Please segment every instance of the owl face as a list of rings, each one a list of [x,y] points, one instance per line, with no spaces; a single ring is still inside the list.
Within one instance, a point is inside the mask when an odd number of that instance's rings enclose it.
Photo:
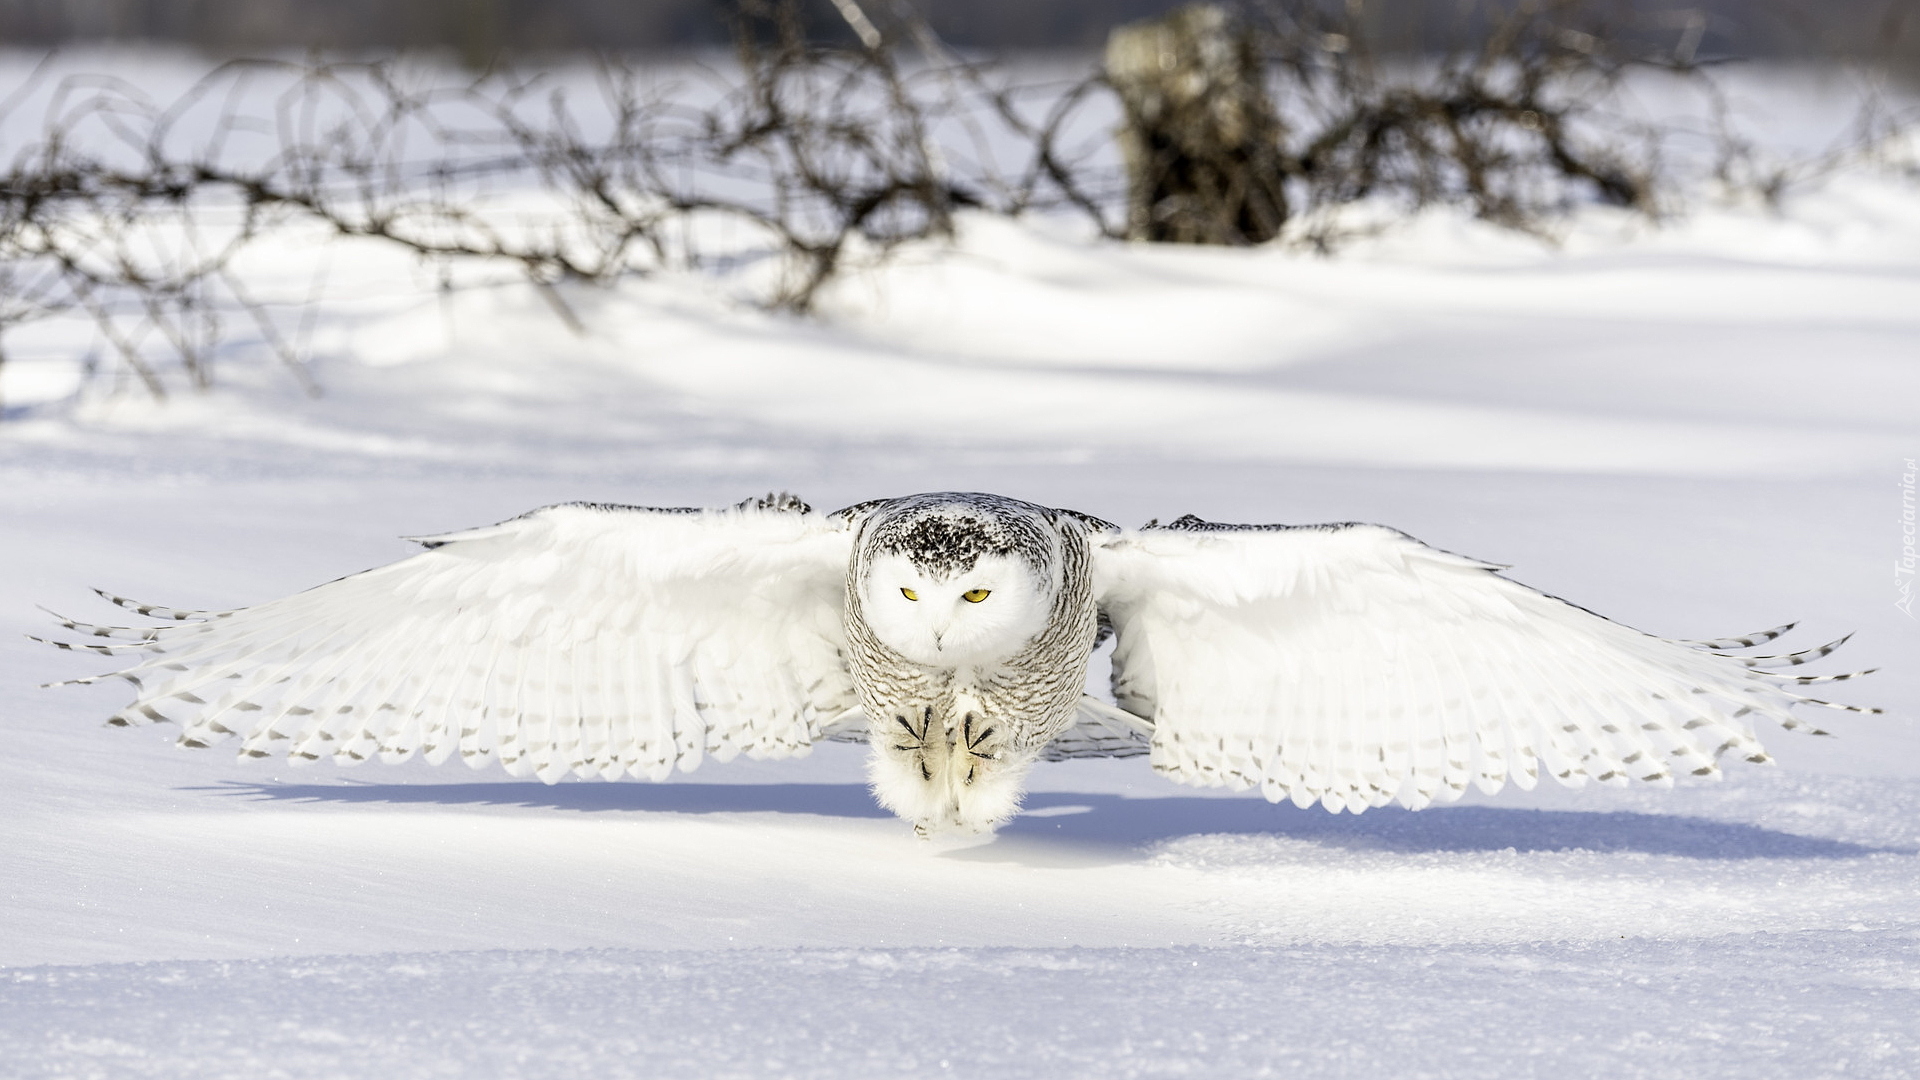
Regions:
[[[865,620],[880,641],[914,662],[942,668],[1001,661],[1017,652],[1046,627],[1053,600],[1051,585],[1037,577],[1026,561],[1006,556],[982,555],[966,569],[947,572],[925,569],[900,552],[878,555],[869,565],[861,599]]]

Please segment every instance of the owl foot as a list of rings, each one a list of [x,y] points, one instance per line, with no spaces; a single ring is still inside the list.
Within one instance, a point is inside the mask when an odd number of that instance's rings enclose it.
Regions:
[[[873,739],[869,771],[875,796],[883,806],[915,825],[916,835],[923,837],[949,832],[989,832],[1017,813],[1032,757],[1012,756],[1013,746],[1002,739],[996,726],[970,714],[943,724],[928,711],[918,718],[895,715],[885,737]]]

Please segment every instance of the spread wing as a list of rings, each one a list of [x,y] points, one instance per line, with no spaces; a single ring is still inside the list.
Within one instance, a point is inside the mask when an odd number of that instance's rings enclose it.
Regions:
[[[496,756],[510,772],[554,782],[566,774],[660,778],[710,757],[781,757],[802,751],[856,701],[842,655],[841,605],[852,532],[788,497],[710,512],[579,504],[550,507],[489,527],[422,539],[428,551],[260,606],[222,613],[184,612],[115,601],[169,624],[140,630],[63,624],[90,637],[65,647],[136,657],[133,667],[79,682],[121,677],[138,687],[138,699],[110,723],[179,722],[183,745],[202,746],[237,736],[243,756],[285,754],[293,761],[401,761],[417,751],[436,764],[457,753],[475,767]]]
[[[1471,782],[1491,793],[1510,778],[1529,789],[1543,770],[1566,783],[1648,781],[1669,785],[1675,772],[1712,776],[1728,751],[1761,763],[1768,760],[1753,731],[1757,716],[1797,728],[1791,706],[1818,701],[1790,692],[1802,680],[1761,669],[1825,656],[1834,645],[1784,657],[1738,657],[1720,651],[1764,642],[1788,628],[1733,641],[1681,642],[1650,636],[1501,577],[1494,566],[1431,548],[1397,531],[1375,525],[1224,527],[1185,517],[1169,527],[1095,537],[1096,598],[1115,627],[1114,690],[1121,708],[1154,722],[1151,757],[1155,769],[1185,784],[1260,788],[1269,800],[1357,811],[1396,800],[1413,809],[1459,797]]]

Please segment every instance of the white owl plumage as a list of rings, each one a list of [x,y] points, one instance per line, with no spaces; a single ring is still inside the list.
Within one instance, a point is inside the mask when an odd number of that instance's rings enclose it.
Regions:
[[[1644,634],[1500,576],[1499,567],[1438,550],[1379,525],[1235,526],[1191,518],[1125,531],[1093,517],[988,495],[945,493],[871,502],[823,515],[782,494],[710,511],[566,503],[482,528],[421,539],[425,552],[259,606],[228,612],[175,611],[102,595],[163,625],[127,629],[60,620],[87,639],[58,647],[138,658],[130,668],[73,682],[127,679],[139,693],[110,723],[179,722],[186,747],[238,738],[241,755],[306,761],[498,760],[514,775],[662,778],[710,759],[791,757],[830,739],[871,742],[876,797],[922,830],[990,828],[1017,811],[1027,771],[1038,758],[1148,755],[1153,769],[1180,783],[1259,789],[1267,799],[1357,812],[1394,801],[1413,809],[1549,774],[1564,783],[1671,783],[1675,774],[1714,775],[1726,753],[1765,763],[1754,720],[1800,728],[1796,705],[1875,711],[1810,699],[1792,688],[1854,676],[1797,677],[1772,671],[1825,656],[1842,642],[1771,658],[1733,655],[1791,627],[1723,641],[1676,641]],[[1089,655],[1111,627],[1114,705],[1081,693]]]

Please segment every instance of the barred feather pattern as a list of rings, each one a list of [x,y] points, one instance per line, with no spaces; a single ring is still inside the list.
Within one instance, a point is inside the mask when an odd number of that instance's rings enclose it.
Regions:
[[[1760,718],[1821,734],[1791,711],[1800,704],[1874,712],[1804,697],[1788,688],[1854,676],[1794,677],[1768,671],[1828,655],[1839,643],[1776,657],[1731,657],[1726,650],[1760,645],[1791,627],[1740,638],[1686,643],[1644,634],[1502,577],[1495,566],[1431,548],[1398,531],[1376,525],[1226,526],[1185,517],[1168,525],[1097,540],[1094,575],[1101,606],[1116,627],[1114,690],[1121,708],[1153,722],[1151,765],[1182,784],[1259,789],[1269,800],[1355,812],[1396,801],[1413,809],[1458,798],[1472,785],[1491,793],[1510,780],[1529,790],[1543,773],[1567,784],[1648,782],[1668,786],[1676,775],[1717,777],[1725,755],[1768,763],[1753,724]]]
[[[61,625],[90,639],[62,647],[136,655],[137,664],[93,679],[122,678],[140,690],[135,702],[109,720],[113,724],[180,723],[180,744],[195,748],[237,738],[242,756],[342,762],[463,759],[476,767],[496,758],[514,775],[662,778],[704,760],[803,754],[824,727],[856,704],[843,656],[839,593],[852,537],[845,527],[792,501],[760,500],[722,511],[686,511],[580,504],[549,507],[490,527],[421,540],[429,549],[411,558],[256,607],[221,613],[176,612],[109,597],[122,606],[174,624],[142,629],[99,627],[64,619]]]
[[[884,509],[879,520],[865,521],[847,583],[847,629],[850,663],[866,710],[878,733],[890,727],[895,716],[924,712],[943,719],[953,712],[955,692],[963,689],[983,706],[981,723],[1000,729],[994,743],[1029,761],[1076,720],[1097,627],[1097,612],[1092,599],[1087,528],[1081,517],[1004,499],[990,506],[994,512],[1024,520],[1032,516],[1032,531],[1020,537],[1037,568],[1053,580],[1052,606],[1045,630],[994,669],[962,672],[916,664],[879,640],[863,617],[858,586],[865,574],[867,561],[880,545],[866,542],[869,535],[922,509],[906,500]],[[989,507],[980,496],[969,496],[979,507]]]
[[[1082,517],[996,496],[945,493],[899,500],[873,509],[863,520],[846,589],[849,658],[875,747],[869,770],[877,799],[925,832],[950,827],[988,829],[1017,811],[1029,768],[1064,734],[1057,756],[1088,756],[1105,747],[1131,747],[1128,737],[1077,723],[1098,622],[1091,589],[1087,525]],[[933,667],[899,652],[871,625],[863,598],[876,556],[905,555],[944,581],[969,571],[986,555],[1021,566],[1038,590],[1033,613],[1045,613],[1033,636],[1007,641],[1004,660]]]
[[[1088,758],[1126,758],[1149,755],[1153,724],[1090,695],[1082,697],[1070,726],[1046,745],[1041,753],[1041,760],[1054,761]]]

